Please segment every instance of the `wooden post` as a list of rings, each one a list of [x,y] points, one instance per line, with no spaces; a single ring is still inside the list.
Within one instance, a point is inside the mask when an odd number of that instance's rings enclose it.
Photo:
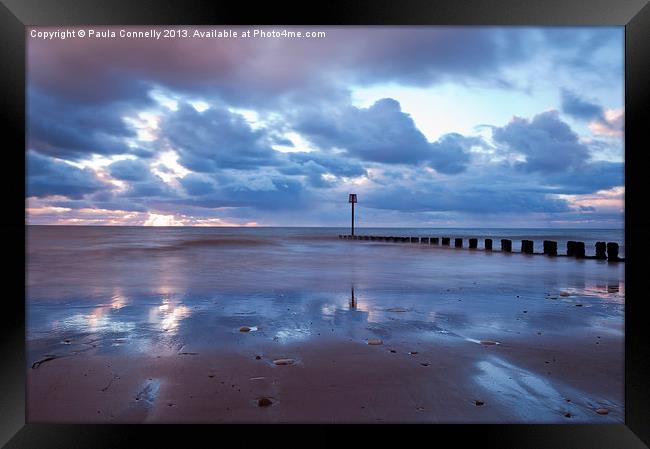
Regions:
[[[411,237],[410,240],[411,243],[419,243],[419,237]]]
[[[595,247],[595,255],[597,259],[607,259],[607,255],[606,253],[607,249],[607,245],[606,242],[596,242]]]
[[[531,240],[522,240],[521,243],[521,252],[525,254],[533,254],[534,252],[534,242]]]
[[[543,244],[544,250],[544,254],[550,256],[557,256],[557,242],[555,241],[544,240]]]
[[[566,255],[570,257],[574,257],[575,255],[575,246],[576,242],[574,241],[567,241],[567,250]]]
[[[449,246],[450,244],[450,238],[448,237],[442,237],[442,245],[445,246]]]
[[[474,238],[470,238],[469,241],[469,248],[472,249],[476,249],[478,244],[478,239]]]
[[[430,244],[433,245],[439,245],[439,238],[437,237],[431,237],[430,240]]]
[[[511,252],[512,250],[512,241],[508,239],[501,239],[501,250],[504,252]]]
[[[485,250],[488,251],[492,251],[493,247],[493,240],[491,239],[485,239]]]
[[[619,247],[618,243],[612,242],[608,242],[607,245],[607,249],[608,261],[618,261],[619,259]]]
[[[455,247],[458,248],[462,248],[463,244],[463,239],[461,238],[455,238]]]
[[[575,242],[575,251],[574,256],[577,258],[584,258],[585,256],[585,246],[584,242]]]
[[[420,239],[420,243],[423,244],[429,244],[429,238],[427,237],[421,237]]]

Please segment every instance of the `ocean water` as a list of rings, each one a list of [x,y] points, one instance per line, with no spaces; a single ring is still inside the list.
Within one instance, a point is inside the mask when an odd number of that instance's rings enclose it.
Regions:
[[[501,291],[542,298],[551,292],[566,289],[611,299],[619,306],[624,296],[624,263],[524,255],[397,243],[341,240],[337,235],[348,230],[335,228],[238,228],[29,226],[27,230],[27,267],[28,335],[35,337],[74,330],[65,323],[79,323],[78,330],[85,330],[82,309],[98,307],[107,321],[106,329],[121,328],[125,319],[134,330],[142,322],[150,322],[149,310],[169,302],[183,306],[178,316],[191,315],[191,307],[204,306],[213,302],[277,317],[281,321],[285,319],[285,301],[293,301],[304,309],[315,298],[331,306],[330,302],[346,304],[352,288],[356,288],[357,294],[371,299],[377,309],[407,302],[418,305],[424,314],[434,312],[448,289],[460,289],[476,298],[488,298]],[[425,229],[359,229],[357,234],[475,236],[508,237],[513,239],[513,250],[518,251],[517,241],[523,238],[564,240],[571,239],[593,242],[600,240],[622,242],[622,231],[587,230]],[[509,305],[495,301],[489,306],[496,312]],[[125,317],[129,310],[142,315]],[[211,308],[208,313],[219,314],[221,309]],[[304,321],[315,321],[306,315]]]

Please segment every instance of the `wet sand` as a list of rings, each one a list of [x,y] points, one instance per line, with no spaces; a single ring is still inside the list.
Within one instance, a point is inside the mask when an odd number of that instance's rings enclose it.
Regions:
[[[305,423],[623,423],[624,413],[624,265],[599,261],[478,252],[361,242],[278,240],[260,245],[177,245],[168,252],[157,242],[154,251],[136,251],[113,236],[110,244],[99,241],[97,251],[86,244],[72,255],[57,248],[39,248],[28,269],[27,418],[29,422],[146,423],[196,422]],[[113,249],[120,246],[130,249],[127,255]],[[274,364],[278,359],[291,359],[293,363]]]
[[[620,340],[615,335],[587,335],[570,339],[542,332],[502,339],[495,343],[441,337],[433,344],[393,335],[378,345],[369,345],[367,340],[341,339],[329,335],[305,343],[283,344],[265,339],[254,332],[242,333],[237,338],[259,340],[256,344],[243,350],[229,352],[194,351],[182,346],[176,353],[156,356],[89,355],[75,351],[28,369],[28,410],[30,422],[160,422],[215,423],[238,422],[265,423],[302,422],[309,423],[392,422],[485,423],[551,422],[623,422],[623,365],[607,363],[620,357]],[[277,359],[290,359],[294,362],[286,366],[273,364]],[[267,397],[272,405],[260,406],[257,401]],[[600,415],[595,410],[606,408],[608,415]]]

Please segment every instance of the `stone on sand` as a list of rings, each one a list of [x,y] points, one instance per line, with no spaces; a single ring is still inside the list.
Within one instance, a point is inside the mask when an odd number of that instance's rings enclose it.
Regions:
[[[379,345],[383,344],[383,341],[380,339],[369,339],[367,342],[368,345]]]
[[[481,339],[480,344],[485,345],[497,345],[498,343],[498,342],[490,340],[482,340]]]
[[[273,361],[274,364],[279,366],[292,365],[296,362],[294,361],[296,360],[288,358],[285,358],[281,359],[277,359]]]
[[[269,406],[273,404],[272,400],[266,397],[259,398],[257,402],[259,407],[264,407]]]
[[[251,331],[251,328],[248,326],[241,326],[239,329],[240,332],[247,332]]]
[[[598,408],[597,410],[596,408],[596,413],[600,415],[607,415],[609,412],[610,411],[606,408]]]

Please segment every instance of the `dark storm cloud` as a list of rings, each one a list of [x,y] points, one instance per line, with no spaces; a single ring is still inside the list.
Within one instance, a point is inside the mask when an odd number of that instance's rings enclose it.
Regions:
[[[575,169],[581,167],[589,157],[589,148],[584,144],[579,142],[578,135],[564,122],[559,117],[557,111],[548,111],[537,115],[531,120],[515,117],[505,127],[493,127],[493,139],[498,143],[504,145],[511,151],[525,156],[526,161],[519,164],[520,168],[528,172],[560,172]]]
[[[288,163],[279,170],[282,173],[288,175],[305,175],[313,187],[330,187],[335,185],[335,181],[326,179],[322,176],[328,174],[337,177],[354,177],[365,176],[367,173],[366,169],[357,161],[331,154],[320,152],[298,152],[296,153],[290,153],[285,156]]]
[[[106,167],[108,172],[115,179],[126,182],[127,188],[126,192],[119,194],[125,197],[168,197],[173,198],[178,194],[171,188],[158,176],[151,171],[149,164],[140,160],[127,159],[114,162]]]
[[[92,171],[87,169],[80,169],[64,162],[31,151],[27,152],[27,196],[42,197],[54,195],[60,195],[77,199],[87,194],[106,188],[105,184],[98,180]]]
[[[189,184],[181,181],[185,189],[188,193],[199,184],[200,191],[195,191],[190,197],[172,199],[168,202],[175,204],[207,208],[232,207],[252,207],[263,211],[305,209],[310,207],[309,200],[312,196],[299,179],[279,175],[257,176],[263,185],[257,185],[253,183],[243,182],[236,174],[221,175],[218,183],[212,183],[204,178],[190,180]],[[211,188],[206,188],[209,182]]]
[[[27,143],[29,148],[43,154],[70,159],[82,159],[94,154],[120,154],[130,152],[124,140],[125,138],[134,137],[134,132],[123,121],[122,116],[133,109],[133,105],[110,103],[100,106],[84,106],[70,103],[67,98],[47,95],[37,90],[29,90],[27,101],[28,116],[27,121]]]
[[[562,112],[563,112],[577,119],[586,121],[599,120],[604,120],[604,111],[602,106],[588,101],[580,97],[573,92],[563,88],[561,92],[562,104]]]
[[[585,164],[579,169],[550,174],[539,181],[551,186],[557,186],[562,193],[569,194],[586,194],[595,192],[599,190],[605,190],[624,185],[624,162],[619,162],[596,161]]]
[[[456,133],[445,134],[437,141],[430,143],[417,127],[410,115],[402,111],[399,102],[390,98],[383,98],[368,108],[357,108],[348,104],[332,107],[324,112],[311,109],[299,115],[294,126],[296,131],[306,136],[314,143],[324,149],[344,149],[347,155],[366,161],[388,164],[408,164],[413,165],[425,163],[442,173],[452,174],[462,172],[470,162],[470,147],[482,144],[481,138],[466,137]]]
[[[528,191],[524,189],[500,188],[487,184],[477,183],[462,185],[454,185],[452,189],[443,182],[423,185],[414,188],[402,187],[396,187],[380,192],[369,192],[366,201],[369,207],[407,212],[447,212],[451,211],[469,213],[503,213],[520,212],[524,213],[547,212],[564,212],[569,210],[568,206],[566,201],[549,197],[545,192],[533,191]]]
[[[395,99],[386,98],[378,101],[369,108],[361,108],[345,105],[335,110],[303,116],[295,127],[298,132],[306,136],[321,148],[342,148],[350,155],[367,161],[402,164],[412,164],[421,162],[427,159],[431,149],[425,137],[417,128],[411,117],[402,111],[399,103]]]
[[[209,194],[215,192],[215,185],[209,177],[192,173],[190,173],[178,181],[189,195],[194,196],[199,196]]]
[[[197,172],[215,172],[219,170],[230,168],[245,169],[277,164],[277,153],[270,146],[263,131],[253,130],[243,117],[224,108],[212,107],[202,112],[198,112],[195,108],[186,104],[181,104],[176,112],[170,113],[161,125],[162,134],[178,152],[180,157],[179,162],[190,170]]]
[[[144,162],[140,160],[121,160],[110,164],[107,168],[110,175],[116,179],[124,181],[141,181],[147,179],[149,176],[149,166]]]
[[[450,174],[455,174],[460,173],[466,169],[470,162],[470,149],[474,146],[484,146],[483,140],[477,137],[469,137],[456,133],[452,133],[441,136],[437,141],[431,143],[432,154],[429,156],[430,162],[430,166],[441,173]]]
[[[61,95],[78,104],[98,104],[128,99],[145,99],[148,85],[157,85],[188,94],[197,93],[217,96],[232,104],[262,106],[277,103],[278,96],[297,91],[323,91],[334,84],[395,82],[422,86],[449,79],[508,85],[499,75],[505,65],[520,62],[529,56],[526,46],[528,31],[515,29],[454,27],[378,28],[371,33],[365,28],[343,28],[321,27],[328,33],[324,39],[285,39],[281,41],[270,39],[179,39],[155,41],[122,39],[29,40],[28,65],[30,86]]]

